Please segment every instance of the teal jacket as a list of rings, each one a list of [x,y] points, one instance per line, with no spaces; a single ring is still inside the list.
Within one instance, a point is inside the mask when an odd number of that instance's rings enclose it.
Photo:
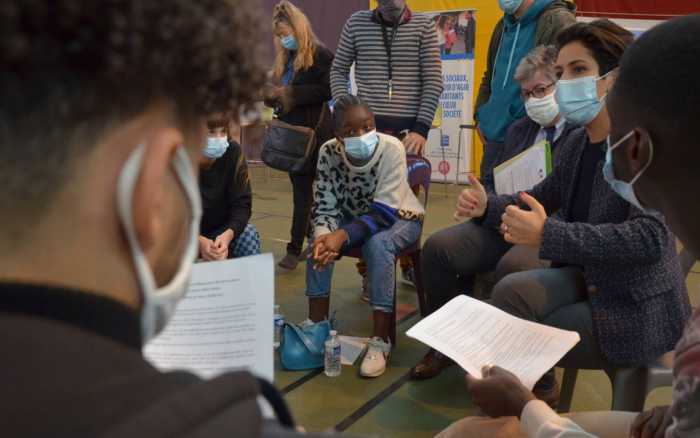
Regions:
[[[564,15],[566,19],[559,18],[547,26],[559,28],[554,32],[549,32],[554,36],[564,27],[576,21],[571,7],[560,0],[535,0],[535,2],[519,20],[509,15],[504,16],[494,33],[494,38],[499,38],[495,55],[489,62],[488,74],[483,78],[489,83],[483,84],[477,104],[476,118],[484,135],[489,142],[503,143],[508,128],[512,123],[526,115],[523,102],[520,96],[520,86],[514,79],[514,73],[521,60],[539,43],[549,43],[553,41],[541,41],[539,37],[543,32],[542,20],[556,12],[559,15]],[[488,100],[484,102],[482,98],[483,88],[488,88]]]

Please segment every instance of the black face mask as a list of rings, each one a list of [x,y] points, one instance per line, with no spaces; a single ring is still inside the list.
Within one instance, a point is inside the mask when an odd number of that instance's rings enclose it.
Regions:
[[[397,22],[401,17],[404,10],[406,6],[405,0],[378,0],[378,9],[381,14],[385,19],[393,22]]]

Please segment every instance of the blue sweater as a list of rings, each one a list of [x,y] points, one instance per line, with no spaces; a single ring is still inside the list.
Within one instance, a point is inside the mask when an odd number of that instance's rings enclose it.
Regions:
[[[503,18],[504,28],[496,57],[491,86],[491,93],[489,101],[480,108],[477,114],[481,129],[488,141],[492,142],[503,143],[507,129],[513,122],[525,116],[525,110],[520,94],[520,86],[514,79],[514,73],[521,60],[534,48],[535,38],[539,16],[554,0],[537,0],[518,21],[510,14]]]

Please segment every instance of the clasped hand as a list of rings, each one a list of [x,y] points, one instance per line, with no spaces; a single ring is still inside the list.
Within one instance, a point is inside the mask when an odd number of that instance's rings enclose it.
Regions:
[[[199,236],[199,248],[200,256],[206,261],[210,261],[227,260],[229,253],[229,247],[235,236],[233,230],[228,229],[218,236],[213,241],[203,236]]]
[[[345,230],[339,229],[334,232],[322,235],[316,238],[313,244],[313,251],[310,257],[312,257],[314,261],[314,269],[322,270],[336,259],[337,259],[345,242],[349,241],[349,236]]]

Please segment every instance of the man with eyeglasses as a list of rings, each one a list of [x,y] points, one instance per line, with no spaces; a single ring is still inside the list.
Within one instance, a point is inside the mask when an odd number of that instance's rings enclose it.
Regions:
[[[421,260],[423,270],[424,286],[427,293],[429,311],[435,311],[459,293],[473,293],[475,275],[495,269],[496,281],[511,273],[532,269],[548,267],[549,263],[539,259],[537,248],[520,245],[513,246],[507,243],[497,231],[477,224],[473,221],[467,221],[440,231],[430,237],[423,247]],[[515,78],[520,84],[522,97],[528,115],[518,120],[509,128],[505,141],[504,148],[500,150],[493,164],[482,170],[482,183],[488,193],[495,193],[494,167],[510,159],[543,140],[549,141],[553,152],[553,161],[556,165],[558,145],[577,129],[583,129],[567,123],[559,114],[558,106],[554,97],[556,78],[554,64],[557,54],[556,48],[551,46],[538,46],[522,59],[515,73]],[[430,350],[424,358],[412,369],[411,374],[414,379],[428,379],[437,375],[453,362],[435,350]]]

